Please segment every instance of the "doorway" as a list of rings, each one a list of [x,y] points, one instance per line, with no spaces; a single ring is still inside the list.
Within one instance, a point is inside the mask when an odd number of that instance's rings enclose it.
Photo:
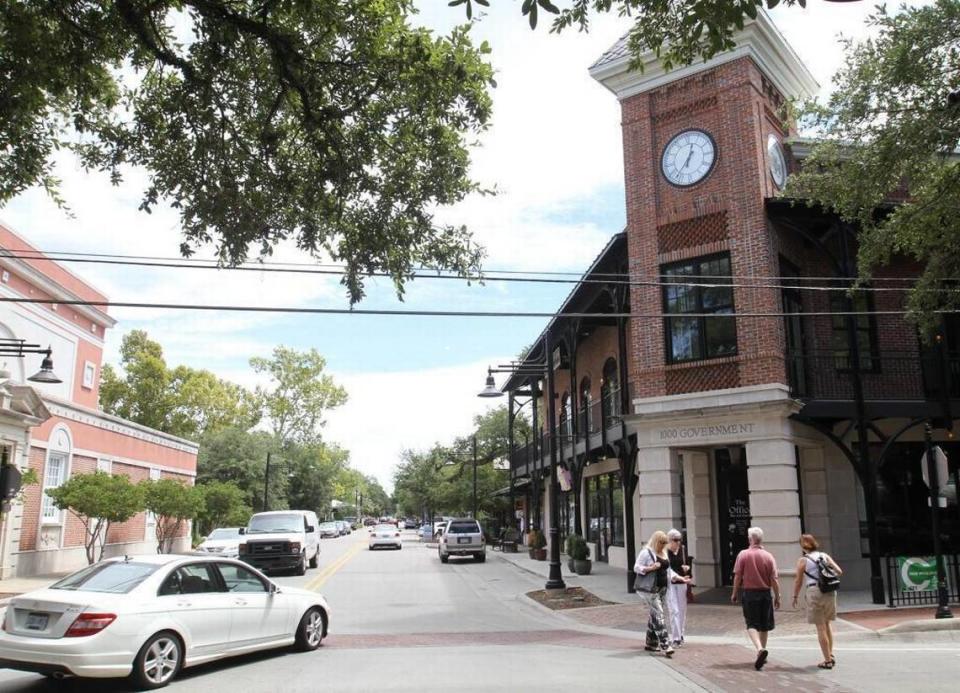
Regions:
[[[737,554],[749,545],[747,533],[751,521],[746,453],[743,446],[714,449],[716,472],[718,519],[718,534],[720,542],[721,581],[722,585],[731,585],[733,581],[733,570]]]

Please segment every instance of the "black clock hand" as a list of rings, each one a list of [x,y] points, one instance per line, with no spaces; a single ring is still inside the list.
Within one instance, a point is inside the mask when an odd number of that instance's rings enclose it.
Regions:
[[[686,169],[692,157],[693,151],[693,147],[691,144],[690,150],[684,164],[681,168],[681,171]]]

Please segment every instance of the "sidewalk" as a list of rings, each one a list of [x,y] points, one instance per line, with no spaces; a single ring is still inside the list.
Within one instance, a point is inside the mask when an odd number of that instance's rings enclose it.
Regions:
[[[12,597],[31,591],[43,589],[47,587],[63,577],[66,573],[19,578],[11,578],[0,580],[0,607],[5,606]]]
[[[634,594],[627,593],[627,571],[599,562],[593,562],[590,576],[578,576],[567,569],[567,558],[564,554],[561,558],[561,573],[567,587],[580,587],[615,605],[566,610],[562,613],[586,625],[638,632],[646,631],[647,613]],[[837,633],[871,633],[878,636],[907,632],[960,631],[960,609],[956,609],[956,619],[934,619],[935,606],[889,608],[885,606],[873,604],[869,591],[841,591],[838,606],[839,616],[834,628]],[[729,604],[729,587],[719,588],[695,588],[696,601],[688,606],[688,633],[692,635],[713,636],[742,636],[743,627],[739,606]],[[779,635],[809,635],[812,627],[806,621],[804,610],[793,610],[788,602],[776,613],[776,629]],[[514,554],[488,550],[488,557],[497,557],[521,570],[548,579],[550,561],[531,560],[525,550]],[[786,603],[792,593],[792,578],[783,587]]]

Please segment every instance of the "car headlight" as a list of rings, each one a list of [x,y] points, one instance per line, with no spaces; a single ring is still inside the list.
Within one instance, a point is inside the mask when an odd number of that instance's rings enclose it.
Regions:
[[[290,545],[290,552],[293,553],[299,553],[301,549],[301,544],[298,542],[291,542]]]

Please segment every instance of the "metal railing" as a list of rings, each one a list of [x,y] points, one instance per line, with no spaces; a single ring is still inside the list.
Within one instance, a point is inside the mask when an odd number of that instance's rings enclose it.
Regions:
[[[860,376],[865,400],[907,400],[911,401],[934,400],[947,396],[952,399],[960,398],[960,355],[941,355],[934,351],[882,352],[878,354],[866,353],[861,356]],[[811,352],[788,352],[786,356],[787,374],[793,396],[802,399],[843,400],[853,399],[853,387],[850,376],[851,365],[848,353],[844,351],[815,351]]]
[[[936,566],[933,557],[900,557],[887,555],[886,560],[886,577],[889,607],[901,606],[934,605],[938,603],[937,581],[929,567]],[[960,557],[956,554],[944,554],[943,558],[945,571],[948,603],[960,603]],[[916,571],[918,567],[923,571],[919,575]]]

